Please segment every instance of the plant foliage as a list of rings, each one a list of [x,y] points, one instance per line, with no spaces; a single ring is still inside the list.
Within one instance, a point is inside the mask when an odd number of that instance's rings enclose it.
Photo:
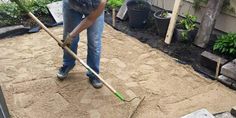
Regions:
[[[0,26],[9,25],[13,25],[19,23],[24,15],[25,15],[25,11],[18,6],[18,5],[13,2],[9,3],[4,3],[0,4]],[[47,9],[46,5],[52,2],[58,1],[60,0],[21,0],[21,2],[24,6],[25,7],[33,13],[37,15],[48,15],[49,13],[48,9]]]
[[[195,29],[196,29],[196,25],[197,17],[192,15],[188,13],[186,15],[185,13],[185,18],[180,20],[179,26],[180,25],[184,30],[181,34],[181,38],[182,36],[183,40],[187,40],[188,38],[188,36],[189,32]]]
[[[235,57],[236,55],[236,33],[227,33],[229,34],[221,35],[221,36],[217,38],[217,40],[214,45],[213,47],[213,51],[219,52],[219,53],[233,57]]]
[[[124,0],[108,0],[107,5],[108,7],[114,9],[112,8],[117,8],[121,7],[124,2]]]
[[[163,18],[167,18],[168,14],[168,11],[164,10],[162,10],[159,16],[159,17]]]

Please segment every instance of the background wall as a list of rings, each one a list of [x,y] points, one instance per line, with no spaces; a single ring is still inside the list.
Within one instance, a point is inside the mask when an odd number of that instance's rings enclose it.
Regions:
[[[236,32],[236,14],[234,13],[221,13],[219,17],[217,19],[215,28],[222,31],[227,32]],[[194,9],[192,5],[192,1],[194,0],[184,0],[180,9],[179,15],[183,16],[185,14],[188,12],[189,12],[194,15],[196,15],[198,18],[198,22],[200,22],[202,17],[204,14],[205,9],[204,7],[200,10],[196,12],[195,13]],[[147,0],[148,1],[155,6],[166,9],[167,10],[172,10],[174,5],[175,0]],[[236,0],[231,0],[231,6],[235,8],[236,10]],[[162,2],[164,1],[164,3]]]

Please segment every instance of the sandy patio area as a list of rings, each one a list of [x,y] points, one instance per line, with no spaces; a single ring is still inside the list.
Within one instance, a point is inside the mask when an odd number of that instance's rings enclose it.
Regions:
[[[44,31],[37,33],[24,35],[6,39],[0,40],[0,49],[1,53],[0,60],[0,83],[3,89],[10,112],[13,118],[127,118],[132,112],[138,101],[137,99],[131,103],[124,103],[115,98],[106,87],[96,90],[89,84],[88,79],[85,75],[86,71],[79,63],[73,70],[67,80],[61,82],[57,80],[56,73],[62,62],[62,49],[58,47],[54,40],[47,35]],[[150,47],[127,35],[117,31],[106,24],[103,39],[103,44],[101,64],[101,76],[116,89],[122,93],[127,99],[137,96],[146,96],[146,98],[139,108],[135,118],[177,118],[194,111],[202,108],[206,108],[212,113],[228,111],[236,104],[236,92],[215,81],[209,80],[196,73],[189,66],[178,64],[175,60],[164,53]],[[78,52],[80,57],[86,60],[86,32],[81,33],[81,41],[79,45]],[[61,38],[62,36],[62,27],[57,27],[50,30]]]

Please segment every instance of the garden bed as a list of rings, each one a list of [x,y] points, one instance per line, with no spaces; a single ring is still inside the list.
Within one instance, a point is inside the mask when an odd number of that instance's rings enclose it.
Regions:
[[[136,38],[140,41],[144,43],[149,45],[150,47],[158,49],[173,57],[177,59],[176,61],[182,64],[186,64],[190,65],[198,72],[209,78],[214,79],[215,79],[215,72],[211,70],[208,69],[200,64],[201,53],[206,50],[213,53],[213,50],[212,52],[214,42],[216,39],[218,34],[223,32],[215,31],[216,33],[211,35],[211,38],[210,42],[206,48],[207,49],[200,48],[192,44],[192,42],[183,42],[177,41],[174,39],[172,39],[172,44],[168,45],[164,42],[164,38],[158,36],[157,31],[155,27],[153,16],[152,16],[154,12],[153,10],[150,14],[149,18],[150,18],[148,23],[145,28],[141,29],[138,29],[130,28],[127,20],[124,20],[116,19],[116,26],[112,28],[114,28],[120,31]],[[112,25],[112,17],[111,10],[107,10],[105,16],[105,22],[109,24],[110,25]],[[229,60],[231,60],[234,58],[221,55],[220,56]],[[160,9],[154,8],[155,9],[159,10]]]

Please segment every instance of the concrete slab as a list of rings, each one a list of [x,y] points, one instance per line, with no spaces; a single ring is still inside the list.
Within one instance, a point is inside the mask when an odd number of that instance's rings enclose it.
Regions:
[[[230,113],[234,116],[236,117],[236,106],[235,106],[231,109]]]
[[[90,117],[91,118],[100,118],[101,116],[101,114],[96,110],[91,110],[89,111]]]
[[[214,116],[205,109],[201,109],[201,110],[196,111],[192,113],[182,117],[180,118],[216,118]]]
[[[62,8],[63,4],[62,1],[57,1],[59,2],[54,2],[50,4],[47,5],[48,8],[54,19],[57,23],[59,23],[63,22],[63,13]]]
[[[232,113],[226,112],[224,113],[223,113],[215,115],[215,118],[236,118],[230,114]]]
[[[218,77],[218,81],[219,81],[225,85],[231,88],[236,90],[236,81],[230,78],[223,75],[221,75]]]
[[[223,66],[221,70],[221,74],[225,76],[229,77],[235,80],[236,80],[236,58],[235,60],[228,63]]]

